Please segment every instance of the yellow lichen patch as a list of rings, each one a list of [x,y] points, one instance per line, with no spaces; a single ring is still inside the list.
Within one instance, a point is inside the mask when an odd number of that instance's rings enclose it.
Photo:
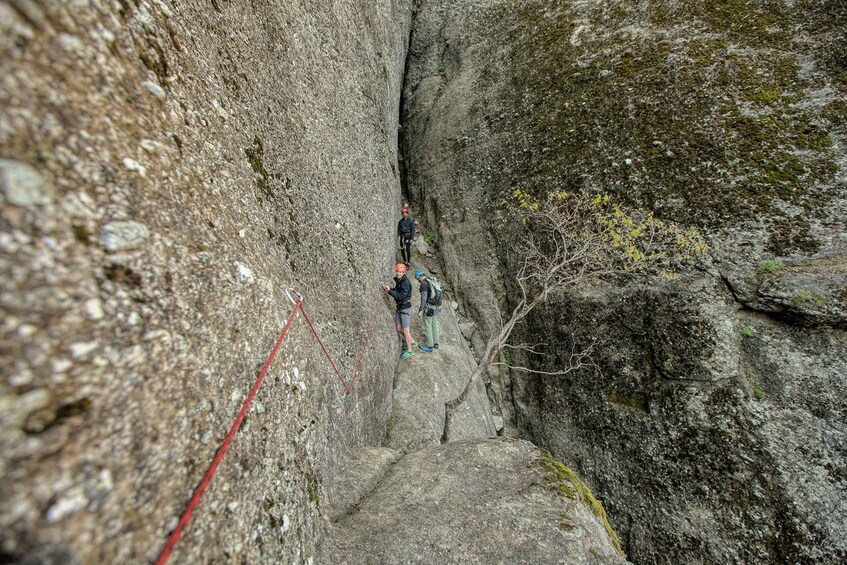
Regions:
[[[605,194],[592,195],[580,192],[550,191],[545,198],[540,198],[519,187],[508,197],[501,200],[501,208],[511,220],[517,219],[539,238],[539,244],[561,249],[566,248],[581,249],[586,259],[593,262],[588,270],[603,270],[611,268],[620,272],[628,272],[652,270],[669,280],[673,279],[673,274],[668,268],[668,260],[689,261],[706,254],[710,249],[699,231],[693,227],[684,227],[672,222],[659,219],[654,214],[624,208]],[[589,250],[584,244],[594,242]]]

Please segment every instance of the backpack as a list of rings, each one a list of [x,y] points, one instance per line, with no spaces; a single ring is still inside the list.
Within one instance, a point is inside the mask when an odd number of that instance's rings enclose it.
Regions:
[[[429,285],[429,292],[427,298],[427,306],[438,307],[442,306],[444,295],[444,291],[440,283],[435,279],[427,276],[427,281]]]

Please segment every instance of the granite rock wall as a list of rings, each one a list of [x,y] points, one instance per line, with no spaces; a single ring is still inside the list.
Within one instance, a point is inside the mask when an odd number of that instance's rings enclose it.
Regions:
[[[156,556],[250,389],[292,308],[283,289],[296,286],[305,296],[304,306],[342,371],[351,374],[374,314],[377,323],[353,397],[342,404],[343,389],[301,319],[296,320],[244,423],[173,557],[179,562],[304,562],[312,558],[325,528],[321,501],[325,480],[335,472],[338,447],[380,444],[390,410],[395,343],[390,313],[382,303],[377,281],[389,274],[400,194],[397,161],[398,110],[411,8],[404,0],[304,2],[202,2],[147,0],[47,2],[17,0],[0,3],[0,250],[1,369],[0,393],[0,553],[3,559],[86,563],[149,562]]]
[[[415,21],[404,88],[402,149],[407,192],[437,236],[446,278],[461,298],[460,311],[477,321],[476,344],[481,344],[509,308],[509,272],[520,258],[513,253],[517,227],[497,223],[498,203],[518,189],[539,197],[556,190],[609,195],[615,202],[699,229],[712,247],[707,259],[681,269],[673,282],[650,276],[590,281],[568,294],[556,296],[515,334],[515,342],[541,344],[542,358],[514,358],[515,363],[553,372],[566,367],[574,338],[579,348],[593,343],[597,369],[559,377],[490,371],[490,394],[505,422],[504,433],[530,439],[574,467],[602,500],[634,563],[841,562],[845,556],[844,398],[844,290],[847,187],[844,4],[818,1],[714,2],[601,0],[584,2],[470,0],[462,2],[423,2]]]

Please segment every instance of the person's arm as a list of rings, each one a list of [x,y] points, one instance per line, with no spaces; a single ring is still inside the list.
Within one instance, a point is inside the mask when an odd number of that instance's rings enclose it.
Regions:
[[[427,281],[422,281],[420,289],[421,299],[420,308],[419,306],[419,311],[424,311],[428,300],[428,296],[429,288]]]
[[[415,236],[415,229],[414,220],[410,218],[409,217],[410,223],[410,240],[414,242]]]

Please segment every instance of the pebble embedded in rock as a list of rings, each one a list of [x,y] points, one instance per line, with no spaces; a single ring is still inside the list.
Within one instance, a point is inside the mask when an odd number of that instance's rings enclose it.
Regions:
[[[85,55],[85,47],[83,42],[77,37],[73,35],[65,33],[61,33],[56,38],[56,42],[63,50],[76,56],[82,59]]]
[[[81,490],[76,490],[64,497],[59,499],[48,511],[46,516],[48,523],[55,523],[67,516],[83,509],[86,505],[88,501],[84,494]]]
[[[146,243],[149,237],[149,229],[145,224],[133,221],[117,221],[106,224],[101,228],[100,237],[100,243],[107,251],[125,251],[138,249]]]
[[[129,158],[124,158],[122,161],[126,169],[133,172],[137,172],[143,176],[146,174],[146,168],[137,161],[133,159]]]
[[[49,392],[45,389],[37,389],[24,393],[17,397],[16,406],[17,410],[21,415],[26,416],[34,412],[45,408],[49,405],[51,396]]]
[[[160,86],[154,82],[150,81],[145,81],[142,86],[150,93],[154,95],[157,98],[164,101],[166,99],[167,95],[166,91]]]
[[[149,153],[156,153],[159,148],[159,144],[153,140],[147,139],[143,139],[139,144],[141,148],[145,151]]]
[[[0,184],[7,202],[16,206],[24,207],[47,204],[53,200],[53,189],[34,168],[27,164],[19,161],[8,159],[0,159]]]
[[[236,261],[235,263],[238,275],[241,280],[247,283],[253,282],[255,277],[251,269],[241,263]]]
[[[72,358],[78,360],[84,358],[98,347],[98,343],[93,341],[91,342],[78,342],[71,345],[70,350]]]
[[[96,298],[90,298],[85,303],[85,311],[88,318],[92,320],[99,320],[103,319],[104,315],[102,304],[100,300]]]

